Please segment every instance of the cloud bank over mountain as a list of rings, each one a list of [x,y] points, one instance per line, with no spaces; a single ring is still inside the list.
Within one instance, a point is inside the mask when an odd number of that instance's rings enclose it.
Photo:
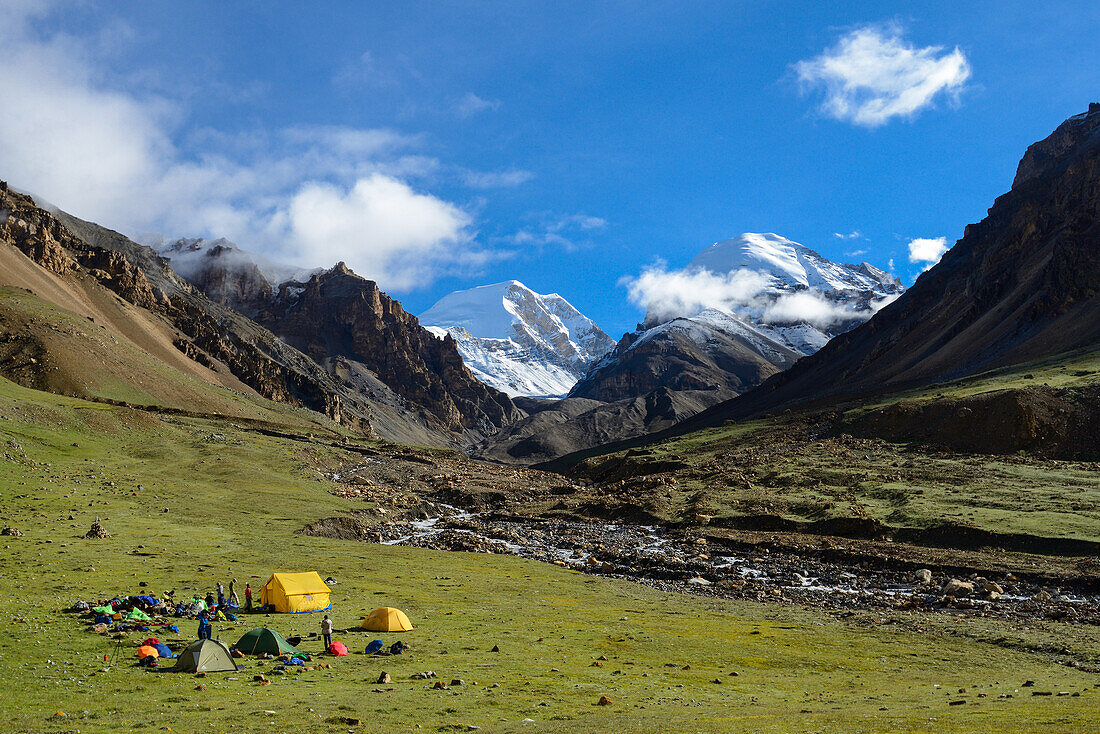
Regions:
[[[474,215],[464,207],[420,189],[413,180],[441,167],[440,161],[417,153],[422,143],[418,136],[385,129],[314,125],[236,132],[190,128],[185,103],[153,93],[140,94],[111,79],[102,44],[48,31],[40,20],[64,4],[48,3],[4,3],[0,35],[7,59],[0,69],[0,96],[21,103],[0,109],[0,147],[5,151],[4,174],[14,186],[38,195],[73,213],[133,234],[224,236],[248,248],[304,266],[324,265],[340,260],[387,288],[402,290],[427,285],[439,276],[474,270],[495,255],[474,241]],[[461,175],[477,186],[512,185],[524,181],[523,172],[496,174],[465,171]],[[124,27],[115,39],[124,42],[128,32]]]

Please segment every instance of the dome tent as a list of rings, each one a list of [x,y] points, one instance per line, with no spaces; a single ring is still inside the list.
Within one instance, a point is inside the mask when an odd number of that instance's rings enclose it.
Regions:
[[[315,571],[292,573],[277,572],[273,574],[261,589],[261,605],[265,607],[271,605],[278,613],[301,613],[328,610],[331,606],[329,598],[330,589]]]
[[[372,611],[359,625],[364,629],[372,631],[390,632],[395,631],[410,631],[413,627],[408,617],[401,610],[390,607],[383,607]]]
[[[287,641],[279,632],[266,628],[258,628],[245,633],[238,641],[234,647],[241,653],[250,654],[269,653],[273,655],[280,655],[285,653],[293,655],[305,655]]]
[[[202,639],[192,642],[179,656],[175,665],[171,670],[175,672],[215,672],[228,671],[232,672],[237,670],[229,648],[219,640]]]

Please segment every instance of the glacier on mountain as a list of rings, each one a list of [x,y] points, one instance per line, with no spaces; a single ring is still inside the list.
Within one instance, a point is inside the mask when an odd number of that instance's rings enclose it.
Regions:
[[[548,397],[565,395],[592,363],[614,347],[614,341],[593,322],[558,294],[539,295],[516,280],[450,293],[419,316],[422,325],[440,338],[449,334],[455,341],[466,365],[483,382],[512,396]]]

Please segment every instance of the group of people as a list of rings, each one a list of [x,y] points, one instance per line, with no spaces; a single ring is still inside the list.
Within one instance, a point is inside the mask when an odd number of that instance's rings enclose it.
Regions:
[[[213,592],[208,592],[205,601],[208,608],[213,608],[224,609],[231,606],[241,608],[240,600],[234,589],[236,583],[236,579],[231,579],[228,591],[228,596],[225,595],[223,584],[219,581],[216,585],[216,598]],[[245,612],[252,612],[252,594],[251,585],[246,583],[245,592],[245,604],[243,608]]]
[[[227,596],[223,585],[219,580],[214,591],[208,592],[204,600],[207,609],[198,615],[198,639],[212,639],[213,631],[212,622],[216,619],[219,612],[226,614],[230,608],[242,609],[240,600],[235,590],[236,579],[230,579]],[[250,613],[253,609],[253,601],[251,585],[247,582],[244,591],[245,602],[243,608],[243,612]]]

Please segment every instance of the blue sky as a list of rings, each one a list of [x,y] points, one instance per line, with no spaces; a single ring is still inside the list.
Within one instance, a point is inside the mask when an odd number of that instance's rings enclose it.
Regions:
[[[710,243],[747,231],[775,231],[841,261],[870,261],[911,282],[929,261],[910,261],[910,243],[934,258],[936,237],[952,244],[1008,187],[1024,148],[1100,97],[1100,5],[1094,2],[918,3],[894,12],[882,3],[752,2],[497,2],[323,3],[320,10],[285,2],[83,2],[0,0],[0,45],[9,57],[0,75],[5,104],[0,114],[0,177],[69,211],[140,238],[227,235],[249,249],[315,266],[343,259],[365,276],[376,278],[414,314],[455,289],[516,277],[540,292],[560,292],[616,338],[639,321],[644,309],[629,301],[623,281],[656,264],[674,271]]]

